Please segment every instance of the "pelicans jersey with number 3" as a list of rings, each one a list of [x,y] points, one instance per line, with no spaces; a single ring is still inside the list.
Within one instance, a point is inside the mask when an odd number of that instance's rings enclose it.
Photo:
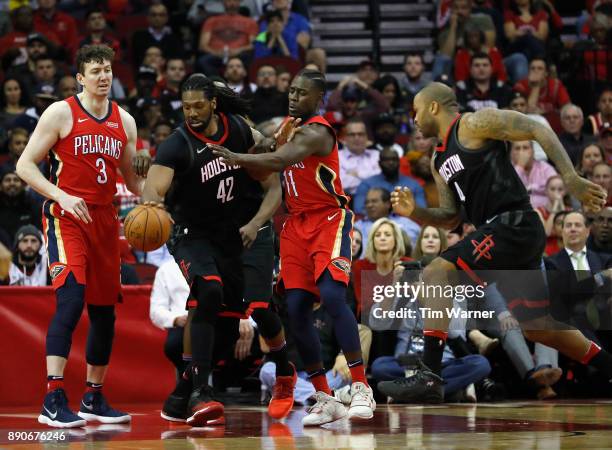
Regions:
[[[115,102],[109,101],[107,114],[102,119],[98,119],[86,112],[76,95],[65,100],[70,107],[72,114],[72,129],[67,136],[59,140],[50,153],[51,173],[50,181],[69,194],[84,199],[86,203],[100,205],[111,204],[116,191],[116,174],[120,159],[127,143],[127,136],[124,130],[119,108]]]
[[[295,214],[328,208],[345,208],[350,200],[343,191],[339,176],[339,163],[337,142],[335,141],[331,153],[325,156],[311,155],[303,161],[287,167],[283,172],[283,179],[285,187],[285,200],[289,213]],[[302,126],[306,126],[315,123],[325,126],[335,135],[331,126],[322,116],[315,116],[306,121]]]

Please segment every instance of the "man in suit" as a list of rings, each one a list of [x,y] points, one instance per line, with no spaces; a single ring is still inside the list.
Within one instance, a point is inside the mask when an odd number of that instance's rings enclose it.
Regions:
[[[590,231],[583,213],[575,211],[566,215],[563,223],[562,236],[565,248],[546,260],[546,264],[551,294],[553,315],[558,319],[571,324],[582,331],[589,338],[598,342],[595,332],[598,328],[603,329],[610,326],[610,308],[608,301],[611,292],[612,266],[612,256],[604,253],[599,253],[587,248],[586,244]]]

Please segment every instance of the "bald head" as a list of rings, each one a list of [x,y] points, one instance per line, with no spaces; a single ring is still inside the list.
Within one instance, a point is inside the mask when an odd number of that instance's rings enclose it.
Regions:
[[[456,96],[453,90],[445,84],[437,82],[431,82],[417,94],[427,103],[436,101],[443,109],[447,110],[458,111],[458,104]]]

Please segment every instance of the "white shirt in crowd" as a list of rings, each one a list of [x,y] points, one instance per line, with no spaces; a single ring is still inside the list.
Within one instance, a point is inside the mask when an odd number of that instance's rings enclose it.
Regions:
[[[349,194],[354,194],[362,180],[378,174],[381,172],[379,161],[380,152],[372,149],[367,149],[361,154],[356,154],[346,148],[339,153],[340,177],[344,191]]]
[[[186,315],[186,302],[189,295],[189,287],[177,263],[172,258],[163,263],[156,272],[150,299],[150,318],[154,325],[162,329],[171,328],[174,326],[174,321],[177,317]]]

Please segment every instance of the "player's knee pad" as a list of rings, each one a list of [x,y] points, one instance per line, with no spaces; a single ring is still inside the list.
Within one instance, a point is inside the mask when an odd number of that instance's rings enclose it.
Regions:
[[[223,289],[221,283],[215,280],[206,280],[201,277],[197,277],[194,281],[192,288],[194,295],[197,300],[197,306],[193,316],[192,322],[196,323],[203,321],[214,324],[216,322],[218,313],[221,311],[221,307],[223,300]]]
[[[60,356],[65,358],[69,355],[72,339],[72,334],[81,316],[84,304],[84,300],[85,286],[77,283],[73,274],[69,274],[63,286],[57,289],[56,294],[56,311],[52,319],[48,329],[46,341],[46,354],[52,356]]]
[[[282,324],[278,315],[270,309],[257,308],[253,310],[251,315],[257,324],[258,330],[261,336],[266,339],[271,339],[279,335],[282,329]]]
[[[114,337],[115,311],[114,306],[106,306],[88,305],[88,313],[90,321],[90,327],[87,341],[86,356],[87,363],[92,365],[101,366],[107,365],[109,361]]]
[[[326,310],[333,319],[344,313],[344,310],[348,308],[346,301],[346,286],[341,282],[334,280],[327,270],[326,270],[317,283],[317,286],[320,292],[321,300]]]

